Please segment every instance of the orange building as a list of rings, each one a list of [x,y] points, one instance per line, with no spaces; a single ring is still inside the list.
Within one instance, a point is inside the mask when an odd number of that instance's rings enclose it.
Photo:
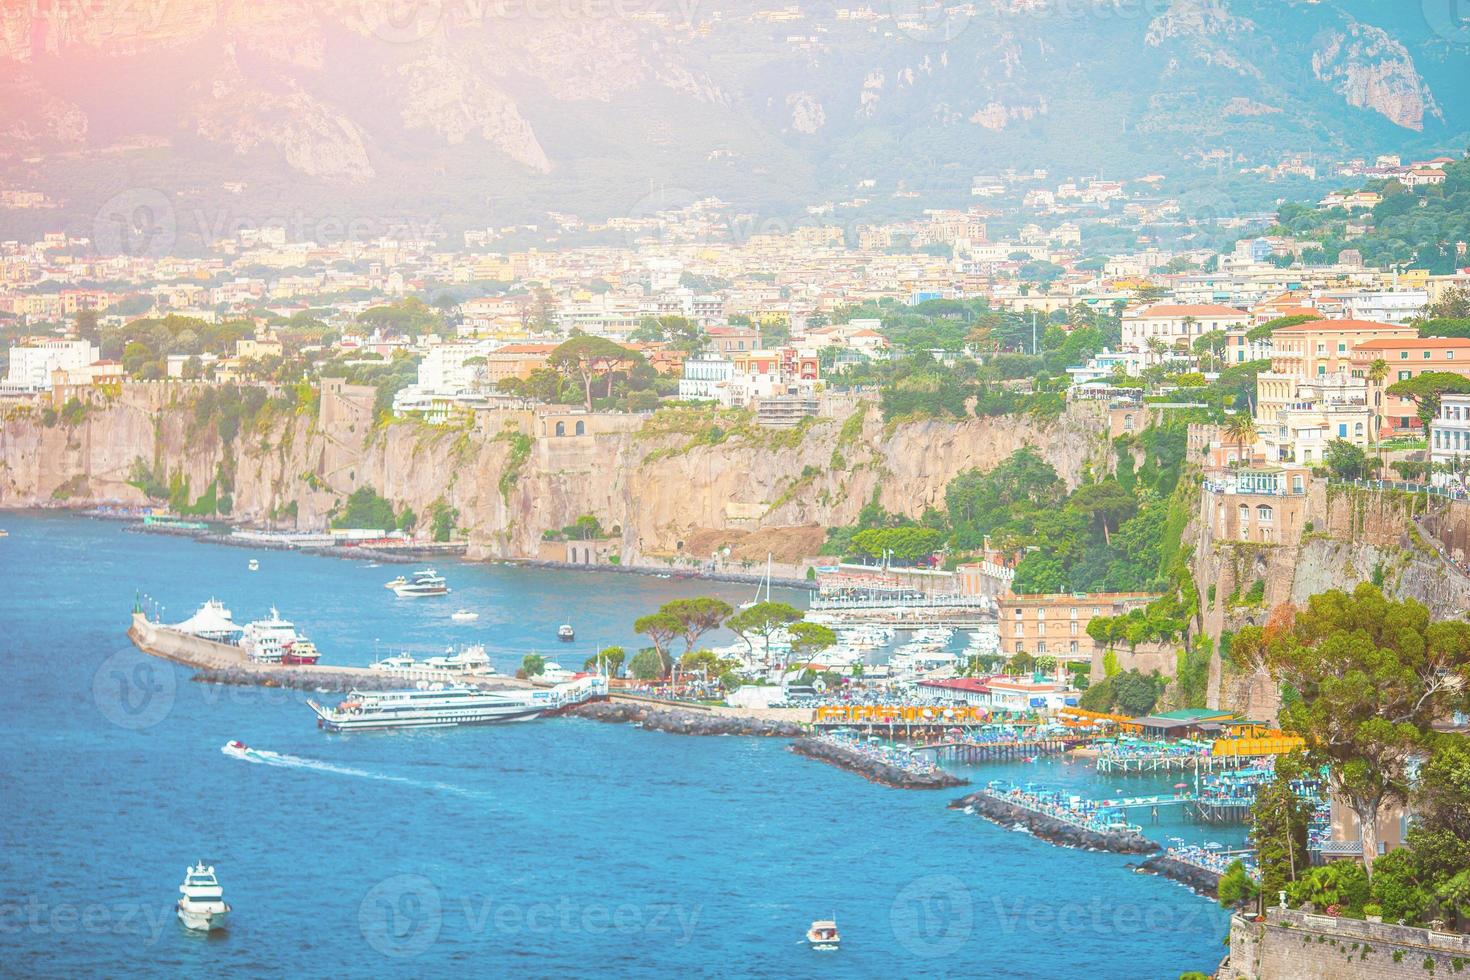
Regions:
[[[1387,394],[1386,389],[1398,381],[1406,380],[1428,372],[1452,373],[1470,377],[1470,338],[1414,338],[1396,338],[1366,341],[1354,346],[1352,353],[1352,375],[1367,378],[1374,361],[1381,359],[1387,364],[1387,373],[1380,383],[1368,382],[1369,399],[1379,416],[1380,431],[1391,432],[1421,427],[1414,401]]]
[[[1417,330],[1410,326],[1360,320],[1318,320],[1279,329],[1273,333],[1272,374],[1293,376],[1305,382],[1320,376],[1353,370],[1352,351],[1356,346],[1375,340],[1417,340]]]

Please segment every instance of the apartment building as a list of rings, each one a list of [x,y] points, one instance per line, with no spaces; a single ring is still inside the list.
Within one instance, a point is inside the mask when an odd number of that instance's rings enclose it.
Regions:
[[[1150,340],[1161,340],[1166,346],[1191,345],[1199,337],[1214,330],[1225,330],[1249,325],[1252,317],[1245,311],[1217,304],[1175,304],[1161,303],[1124,314],[1122,321],[1121,343],[1125,347],[1144,349]]]
[[[1025,652],[1037,655],[1052,655],[1061,660],[1091,660],[1094,643],[1087,633],[1087,627],[1093,618],[1119,616],[1145,606],[1159,596],[1147,593],[1075,593],[1020,595],[1008,592],[997,598],[999,614],[998,625],[1001,650],[1008,653]]]
[[[1387,366],[1387,375],[1379,382],[1368,381],[1369,397],[1380,418],[1382,432],[1395,433],[1422,427],[1413,400],[1388,394],[1387,389],[1395,383],[1429,372],[1450,373],[1470,377],[1470,338],[1420,338],[1416,336],[1366,341],[1357,345],[1352,352],[1352,373],[1367,380],[1375,361],[1382,360]]]

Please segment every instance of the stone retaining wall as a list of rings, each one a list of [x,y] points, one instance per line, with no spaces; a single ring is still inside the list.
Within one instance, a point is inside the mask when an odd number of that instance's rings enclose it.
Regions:
[[[1470,965],[1470,936],[1435,932],[1426,929],[1311,914],[1269,907],[1265,922],[1255,922],[1240,914],[1232,917],[1229,956],[1217,975],[1228,980],[1334,980],[1345,977],[1390,980],[1422,980],[1455,975]]]

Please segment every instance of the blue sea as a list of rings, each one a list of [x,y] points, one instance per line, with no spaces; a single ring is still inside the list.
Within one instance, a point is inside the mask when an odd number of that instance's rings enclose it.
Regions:
[[[0,973],[19,976],[532,975],[1168,977],[1217,965],[1228,920],[1221,911],[1173,883],[1127,871],[1124,857],[1064,850],[945,807],[955,793],[897,792],[789,753],[780,740],[680,737],[572,719],[431,732],[330,735],[318,730],[300,692],[195,684],[185,669],[138,654],[123,635],[136,594],[146,594],[168,622],[184,619],[209,597],[219,597],[242,623],[276,607],[314,639],[327,662],[360,664],[401,649],[425,656],[462,642],[483,642],[505,672],[534,650],[576,667],[600,644],[636,645],[631,621],[671,597],[711,593],[742,602],[753,587],[449,562],[440,566],[456,592],[445,600],[399,600],[381,586],[403,567],[236,548],[126,531],[121,524],[64,515],[0,515],[0,721]],[[227,931],[202,937],[178,926],[172,908],[186,864],[200,858],[216,865],[234,910]],[[1046,763],[973,768],[970,778],[1027,780],[1106,797],[1124,783],[1100,783],[1085,767]],[[840,952],[810,952],[801,940],[811,919],[836,917],[845,940]],[[220,753],[229,738],[262,750],[254,764]],[[554,630],[564,620],[577,627],[577,643],[558,645]],[[476,624],[453,624],[449,613],[462,606],[481,612]],[[1150,829],[1159,836],[1202,832],[1181,824]],[[1135,778],[1125,788],[1144,794],[1159,786]]]

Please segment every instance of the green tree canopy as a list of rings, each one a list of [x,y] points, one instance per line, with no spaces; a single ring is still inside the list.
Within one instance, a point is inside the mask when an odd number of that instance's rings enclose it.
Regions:
[[[1364,583],[1350,594],[1336,589],[1312,597],[1288,628],[1247,627],[1235,636],[1231,655],[1262,663],[1300,695],[1281,711],[1282,727],[1304,737],[1311,762],[1329,765],[1333,787],[1357,815],[1362,829],[1364,861],[1370,872],[1377,852],[1378,810],[1386,803],[1408,799],[1410,762],[1428,743],[1434,722],[1463,707],[1470,696],[1470,624],[1456,621],[1432,622],[1428,610],[1417,601],[1388,601],[1377,587]]]

